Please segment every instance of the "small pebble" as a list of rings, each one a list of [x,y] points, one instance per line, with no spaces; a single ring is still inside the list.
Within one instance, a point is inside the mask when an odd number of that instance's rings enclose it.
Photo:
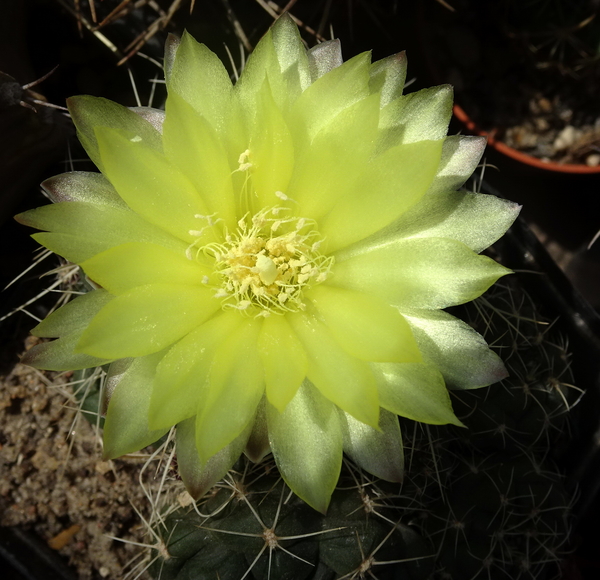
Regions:
[[[523,127],[517,127],[507,130],[507,136],[508,138],[516,147],[525,149],[526,148],[534,147],[536,144],[536,135]]]
[[[586,161],[586,165],[587,165],[591,167],[596,167],[600,165],[600,154],[595,153],[587,156]]]
[[[111,471],[112,467],[111,462],[109,461],[98,461],[95,466],[95,471],[103,475],[110,471]]]
[[[543,97],[539,99],[538,104],[540,110],[546,113],[548,113],[553,110],[552,109],[552,104],[550,100],[544,97]]]
[[[561,131],[557,137],[554,142],[554,148],[558,151],[566,149],[572,145],[575,141],[577,137],[577,133],[576,129],[572,125],[568,125]]]
[[[184,491],[177,496],[177,500],[179,504],[182,508],[186,507],[194,503],[194,499],[193,498],[187,491]]]
[[[529,106],[529,111],[534,115],[535,115],[539,114],[540,110],[539,101],[535,98],[531,99],[530,99],[528,104]]]
[[[572,119],[573,115],[573,111],[569,109],[565,109],[559,113],[559,116],[561,120],[568,122]]]

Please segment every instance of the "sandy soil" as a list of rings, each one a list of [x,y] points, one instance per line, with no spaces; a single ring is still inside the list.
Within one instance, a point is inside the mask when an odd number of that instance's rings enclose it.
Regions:
[[[149,552],[141,547],[113,540],[108,535],[139,543],[150,543],[145,527],[133,506],[147,518],[151,508],[138,479],[147,453],[137,457],[103,462],[101,455],[101,443],[94,427],[79,414],[68,384],[69,374],[44,373],[18,363],[8,376],[0,377],[0,526],[19,526],[33,531],[66,559],[82,580],[104,578],[114,579],[133,578],[142,570],[143,564],[133,571],[133,567],[149,556]],[[156,470],[153,465],[145,486],[155,495],[160,484],[159,477],[152,477]],[[178,495],[184,489],[178,481],[168,481],[169,498]]]

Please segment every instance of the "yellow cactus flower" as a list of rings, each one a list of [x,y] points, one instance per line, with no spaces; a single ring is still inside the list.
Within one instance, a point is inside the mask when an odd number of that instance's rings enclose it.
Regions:
[[[403,53],[372,63],[368,52],[342,63],[339,41],[326,42],[306,51],[291,18],[284,16],[263,36],[235,85],[217,56],[187,34],[168,43],[165,64],[168,95],[165,111],[123,107],[104,99],[82,96],[68,100],[80,140],[101,173],[70,172],[42,184],[55,204],[20,214],[20,222],[46,231],[33,235],[41,244],[78,265],[99,288],[66,304],[33,329],[36,336],[58,338],[29,350],[24,361],[42,369],[72,370],[109,364],[107,387],[110,397],[104,430],[105,456],[111,458],[148,446],[176,424],[178,462],[184,483],[196,498],[223,476],[243,451],[256,461],[271,451],[285,480],[312,507],[324,512],[339,475],[343,450],[368,472],[398,482],[404,469],[398,415],[433,424],[460,423],[453,413],[447,388],[474,388],[493,383],[506,375],[502,363],[474,330],[441,309],[475,299],[509,270],[478,254],[501,236],[519,213],[517,205],[491,196],[456,191],[474,170],[485,146],[480,138],[446,136],[452,101],[451,87],[442,86],[403,96],[406,62]]]

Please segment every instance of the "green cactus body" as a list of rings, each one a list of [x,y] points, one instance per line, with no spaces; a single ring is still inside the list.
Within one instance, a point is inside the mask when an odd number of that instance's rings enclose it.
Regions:
[[[154,574],[163,580],[204,579],[215,578],[237,580],[244,577],[286,580],[321,580],[362,575],[371,569],[377,569],[378,578],[392,578],[399,566],[406,579],[425,580],[432,571],[433,560],[430,547],[417,528],[401,521],[401,508],[387,499],[377,497],[384,492],[369,484],[358,486],[350,476],[334,494],[327,515],[317,513],[292,494],[275,470],[268,473],[264,465],[250,466],[245,459],[238,466],[245,474],[230,473],[230,485],[217,487],[208,499],[203,500],[196,510],[183,508],[169,515],[161,532],[170,558],[155,563]]]

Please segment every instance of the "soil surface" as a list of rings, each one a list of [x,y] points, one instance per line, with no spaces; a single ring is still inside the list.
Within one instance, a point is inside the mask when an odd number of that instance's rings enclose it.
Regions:
[[[94,579],[150,578],[144,573],[137,577],[149,559],[149,551],[141,547],[114,540],[111,536],[130,542],[153,543],[137,511],[148,519],[152,506],[139,483],[140,472],[149,454],[142,452],[135,457],[109,461],[102,461],[101,442],[95,428],[76,411],[77,404],[69,385],[70,375],[42,372],[18,363],[6,377],[0,377],[0,526],[16,526],[33,531],[68,561],[82,580]],[[180,482],[168,480],[162,497],[175,499],[181,493],[180,501],[185,503],[185,492]],[[161,473],[155,478],[156,467],[152,464],[145,479],[145,488],[155,497],[160,484]],[[31,337],[26,346],[32,346],[37,339]]]

